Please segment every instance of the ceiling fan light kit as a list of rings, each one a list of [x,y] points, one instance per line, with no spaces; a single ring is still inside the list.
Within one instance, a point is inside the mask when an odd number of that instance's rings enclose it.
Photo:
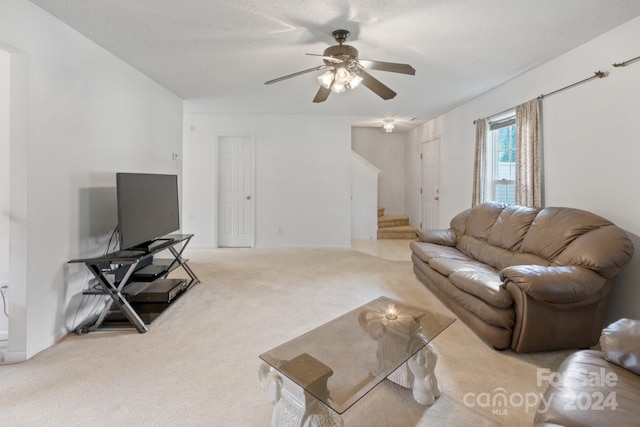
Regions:
[[[349,31],[341,29],[332,32],[332,36],[338,44],[325,49],[322,55],[308,54],[309,55],[322,57],[324,64],[316,67],[291,74],[265,82],[266,85],[311,72],[331,68],[317,78],[321,86],[313,99],[314,103],[325,102],[331,92],[340,93],[348,89],[352,90],[361,84],[368,88],[385,100],[394,98],[396,93],[367,72],[364,68],[383,71],[414,75],[415,71],[411,65],[377,61],[363,60],[358,60],[358,50],[351,46],[343,44],[349,36]]]
[[[337,67],[333,70],[330,70],[321,75],[317,78],[321,85],[325,88],[337,93],[344,92],[347,88],[352,90],[358,86],[362,82],[363,78],[344,67]]]

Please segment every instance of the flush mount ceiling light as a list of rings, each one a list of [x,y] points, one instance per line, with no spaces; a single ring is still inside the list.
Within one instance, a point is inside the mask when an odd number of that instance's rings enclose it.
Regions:
[[[385,131],[385,132],[389,133],[393,131],[395,124],[395,119],[389,118],[387,119],[383,119],[383,127]]]
[[[311,72],[329,69],[317,79],[321,85],[312,102],[317,103],[325,102],[331,92],[340,93],[348,89],[353,89],[361,83],[382,98],[386,100],[394,98],[396,93],[371,75],[365,69],[377,70],[411,75],[415,75],[415,69],[407,64],[367,60],[359,59],[357,49],[344,43],[350,34],[346,29],[332,31],[332,35],[338,44],[325,49],[323,54],[306,54],[313,56],[321,57],[324,64],[265,82],[268,85]]]

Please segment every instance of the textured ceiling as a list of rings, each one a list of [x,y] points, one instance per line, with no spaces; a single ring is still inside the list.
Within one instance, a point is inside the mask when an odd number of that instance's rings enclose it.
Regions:
[[[442,114],[519,74],[551,59],[639,15],[640,0],[354,0],[233,0],[30,0],[184,99],[186,112],[258,114],[338,114],[352,117],[354,125],[381,126],[381,118],[394,117],[409,127]],[[415,76],[376,71],[369,72],[398,93],[394,99],[385,101],[363,86],[344,94],[331,94],[326,102],[313,105],[312,100],[318,88],[316,78],[320,70],[271,85],[264,85],[265,81],[322,64],[321,59],[305,53],[321,54],[326,47],[335,44],[330,32],[342,27],[352,33],[347,43],[357,48],[362,59],[407,63],[416,69]]]

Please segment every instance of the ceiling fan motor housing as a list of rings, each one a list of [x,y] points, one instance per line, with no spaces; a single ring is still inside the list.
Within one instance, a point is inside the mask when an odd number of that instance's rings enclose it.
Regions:
[[[357,61],[358,57],[358,50],[352,46],[346,45],[335,45],[325,49],[323,55],[328,57],[332,57],[343,61],[348,64],[353,61]],[[333,62],[327,59],[323,59],[326,65],[334,66],[336,62]]]

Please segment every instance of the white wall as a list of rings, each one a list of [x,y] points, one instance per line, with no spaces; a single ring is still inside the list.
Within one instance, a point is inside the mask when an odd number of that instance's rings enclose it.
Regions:
[[[636,246],[636,255],[618,278],[607,320],[614,320],[623,316],[640,318],[640,202],[634,187],[640,180],[640,147],[638,143],[640,102],[640,61],[619,69],[611,65],[640,55],[637,42],[640,38],[640,17],[629,22],[559,57],[514,79],[412,132],[407,151],[415,151],[423,140],[436,136],[441,136],[441,186],[440,223],[445,228],[453,215],[471,206],[471,196],[475,130],[472,123],[474,119],[490,116],[521,103],[591,76],[598,70],[608,71],[608,77],[591,81],[543,99],[544,170],[546,190],[545,206],[566,206],[584,209],[606,217],[627,231]],[[420,172],[419,161],[408,161],[407,189],[410,199],[416,194],[416,177]],[[419,203],[407,203],[412,219],[419,218]]]
[[[352,129],[352,149],[372,164],[382,172],[379,177],[378,198],[378,205],[385,208],[385,215],[405,215],[405,160],[406,134],[394,132],[390,133],[382,132],[377,128],[358,128]]]
[[[84,266],[66,264],[69,259],[97,255],[105,250],[109,234],[115,226],[115,171],[181,173],[181,162],[172,159],[172,153],[181,154],[182,124],[182,100],[53,17],[26,0],[4,0],[0,5],[0,44],[10,47],[26,69],[15,75],[26,82],[26,89],[16,101],[25,112],[16,131],[23,140],[14,140],[12,114],[11,196],[12,232],[10,344],[5,359],[11,361],[23,360],[50,346],[64,335],[76,317],[82,290],[90,275]],[[18,243],[15,255],[13,247],[14,239]],[[17,228],[21,237],[13,239]]]
[[[256,247],[350,247],[351,219],[351,170],[350,121],[348,117],[330,116],[213,115],[203,114],[185,114],[183,231],[195,234],[192,246],[215,246],[214,225],[216,220],[213,197],[217,172],[215,149],[217,137],[227,135],[254,135],[256,151],[255,219]]]
[[[354,151],[352,151],[352,186],[351,239],[377,239],[378,219],[377,211],[378,205],[378,183],[380,171]]]

